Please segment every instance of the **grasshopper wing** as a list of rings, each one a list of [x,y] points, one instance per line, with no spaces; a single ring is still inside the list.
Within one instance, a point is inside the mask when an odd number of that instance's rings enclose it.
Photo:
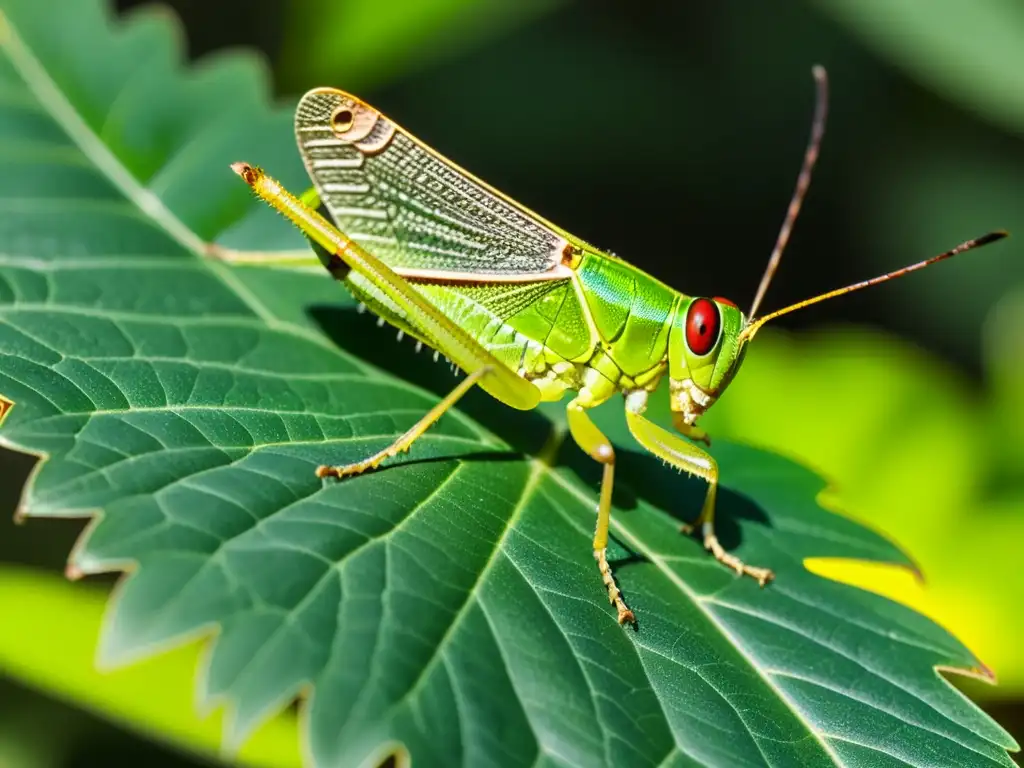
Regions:
[[[570,274],[564,264],[575,250],[593,249],[478,179],[432,149],[363,101],[337,89],[319,88],[306,93],[296,109],[295,126],[298,147],[320,197],[340,230],[403,276],[412,278],[462,280],[538,280],[564,278]]]

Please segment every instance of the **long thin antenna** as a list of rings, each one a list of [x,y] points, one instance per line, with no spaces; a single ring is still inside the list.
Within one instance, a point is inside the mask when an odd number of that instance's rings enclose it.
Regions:
[[[828,85],[827,74],[823,66],[815,65],[812,70],[816,85],[816,101],[810,136],[805,152],[803,163],[787,213],[778,235],[777,240],[762,278],[748,315],[750,319],[754,317],[777,269],[810,184],[812,172],[818,157],[826,123],[828,102]]]
[[[900,277],[969,250],[995,242],[1008,236],[1008,232],[999,230],[965,242],[948,251],[925,260],[888,273],[807,299],[773,312],[747,325],[740,334],[740,341],[749,341],[761,326],[778,317],[808,306],[842,295]]]

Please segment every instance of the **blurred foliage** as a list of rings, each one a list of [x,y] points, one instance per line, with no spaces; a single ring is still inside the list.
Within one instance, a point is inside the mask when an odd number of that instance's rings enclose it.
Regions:
[[[898,164],[905,172],[877,190],[865,191],[863,207],[877,231],[890,235],[885,247],[865,257],[868,273],[885,271],[909,253],[922,253],[922,242],[956,242],[978,228],[1008,228],[1014,237],[1001,247],[991,248],[958,269],[934,269],[926,280],[908,279],[892,286],[894,306],[928,328],[928,337],[945,339],[951,344],[980,355],[982,329],[993,307],[998,304],[1009,288],[1024,285],[1024,261],[1020,239],[1024,230],[1013,225],[1021,220],[1020,181],[1024,168],[1003,162],[992,148],[937,157],[926,137],[915,147],[893,152],[878,165]],[[951,207],[948,201],[951,192],[964,199]]]
[[[985,329],[984,348],[989,365],[989,375],[992,392],[998,406],[991,414],[994,430],[994,442],[1005,449],[995,464],[1000,481],[995,487],[999,489],[1021,489],[1024,485],[1024,288],[1006,294],[991,312]]]
[[[836,504],[894,536],[922,564],[926,582],[847,569],[846,577],[908,602],[943,622],[996,670],[1002,684],[971,693],[1024,700],[1024,662],[1011,646],[1022,624],[1021,576],[1013,564],[1024,512],[1024,299],[1020,235],[1024,235],[1022,114],[1024,30],[1018,4],[1008,1],[823,0],[750,5],[737,0],[643,4],[576,2],[507,17],[510,29],[488,24],[479,34],[451,14],[477,11],[456,0],[436,3],[441,22],[389,13],[367,19],[382,35],[339,54],[354,19],[385,5],[338,0],[222,0],[216,4],[173,0],[186,21],[193,55],[230,43],[259,44],[271,55],[284,94],[327,83],[355,90],[459,162],[568,228],[687,290],[744,297],[752,294],[790,191],[810,115],[810,64],[824,63],[832,76],[833,111],[822,162],[768,308],[902,264],[994,227],[1006,227],[1019,237],[927,273],[786,318],[790,329],[829,328],[806,334],[763,333],[731,391],[708,415],[709,428],[782,450],[836,479]],[[69,717],[14,688],[0,691],[0,760],[18,753],[19,765],[75,765]],[[1,522],[0,559],[56,568],[74,532],[67,525],[12,526]],[[12,511],[28,462],[3,454],[7,509]],[[1013,701],[993,706],[1006,726],[1024,721]],[[45,745],[29,725],[38,711],[48,712]],[[450,38],[440,47],[416,31],[431,29]],[[842,327],[850,321],[886,328],[890,333]],[[94,624],[83,620],[82,643],[95,641]],[[642,190],[624,203],[620,190]],[[618,163],[626,149],[636,161]]]
[[[301,91],[322,72],[330,71],[352,91],[368,89],[443,57],[454,57],[499,35],[512,33],[517,26],[561,5],[566,0],[519,0],[512,2],[493,0],[391,0],[383,3],[353,2],[307,2],[294,4],[288,15],[284,46],[278,65],[279,85]]]
[[[1021,36],[1024,29],[1024,6],[1011,0],[931,0],[927,3],[910,0],[815,0],[822,11],[835,17],[876,51],[934,90],[1008,131],[1024,137],[1024,91],[1021,87],[1024,58]]]
[[[224,712],[196,713],[195,679],[206,664],[198,640],[124,669],[98,670],[95,665],[103,615],[110,591],[99,585],[73,585],[60,576],[33,569],[0,564],[0,616],[17,616],[18,633],[5,634],[0,641],[0,670],[32,686],[89,709],[156,740],[176,744],[215,760],[220,753]],[[296,711],[289,709],[261,726],[238,753],[236,762],[242,766],[278,768],[301,765]],[[37,711],[23,717],[3,720],[8,726],[22,721],[16,731],[27,729],[30,738],[20,742],[19,749],[48,753],[61,749],[61,742],[46,739]],[[24,758],[2,762],[4,743],[16,743],[13,727],[6,742],[0,728],[0,765],[25,766]],[[54,759],[39,756],[35,761],[44,765]]]

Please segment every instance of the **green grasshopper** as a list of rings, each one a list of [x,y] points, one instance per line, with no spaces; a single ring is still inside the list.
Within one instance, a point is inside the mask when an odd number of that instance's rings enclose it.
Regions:
[[[405,450],[476,384],[507,406],[523,410],[576,393],[566,407],[569,431],[577,445],[603,466],[592,551],[620,625],[635,622],[606,560],[616,451],[587,415],[589,410],[622,392],[628,429],[640,445],[672,466],[701,478],[709,484],[697,523],[682,530],[700,529],[704,547],[720,562],[764,585],[774,577],[771,570],[746,564],[722,548],[715,534],[714,517],[719,471],[715,460],[696,443],[710,444],[709,436],[695,424],[737,374],[749,342],[766,322],[803,307],[882,282],[1004,237],[1006,232],[992,232],[925,261],[785,307],[755,320],[756,312],[777,267],[804,198],[819,151],[827,109],[827,81],[823,68],[815,67],[816,103],[810,138],[788,212],[749,313],[724,298],[690,297],[552,224],[449,161],[360,99],[330,87],[311,90],[299,102],[295,118],[296,141],[314,187],[299,200],[259,168],[240,162],[231,166],[260,198],[290,219],[317,247],[318,261],[381,319],[441,353],[467,374],[453,390],[391,445],[355,464],[318,467],[317,476],[341,478],[368,470]],[[649,398],[667,372],[675,435],[643,417]],[[316,212],[322,202],[339,229]]]

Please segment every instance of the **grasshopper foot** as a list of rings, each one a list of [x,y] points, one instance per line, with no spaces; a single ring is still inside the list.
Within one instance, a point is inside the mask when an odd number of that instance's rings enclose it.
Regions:
[[[698,529],[703,527],[704,523],[704,516],[703,513],[692,523],[683,522],[679,524],[679,532],[684,535],[690,536]]]
[[[610,602],[616,607],[618,614],[617,620],[620,625],[631,624],[636,625],[635,616],[623,600],[622,594],[615,581],[606,555],[607,549],[594,550],[594,556],[597,561],[602,578],[607,590]]]
[[[749,576],[758,581],[759,585],[763,587],[774,578],[774,573],[769,569],[751,566],[744,563],[735,556],[724,550],[713,532],[707,532],[704,537],[704,547],[712,553],[717,560],[735,571],[741,576]]]
[[[316,476],[321,479],[332,477],[340,479],[378,468],[384,460],[391,458],[401,453],[408,451],[412,443],[411,439],[406,435],[387,448],[361,461],[346,465],[338,466],[321,465],[316,470]]]
[[[321,479],[332,477],[339,479],[356,474],[359,474],[369,469],[376,467],[379,462],[375,463],[367,461],[341,466],[336,466],[322,465],[317,467],[316,472],[316,476]]]

